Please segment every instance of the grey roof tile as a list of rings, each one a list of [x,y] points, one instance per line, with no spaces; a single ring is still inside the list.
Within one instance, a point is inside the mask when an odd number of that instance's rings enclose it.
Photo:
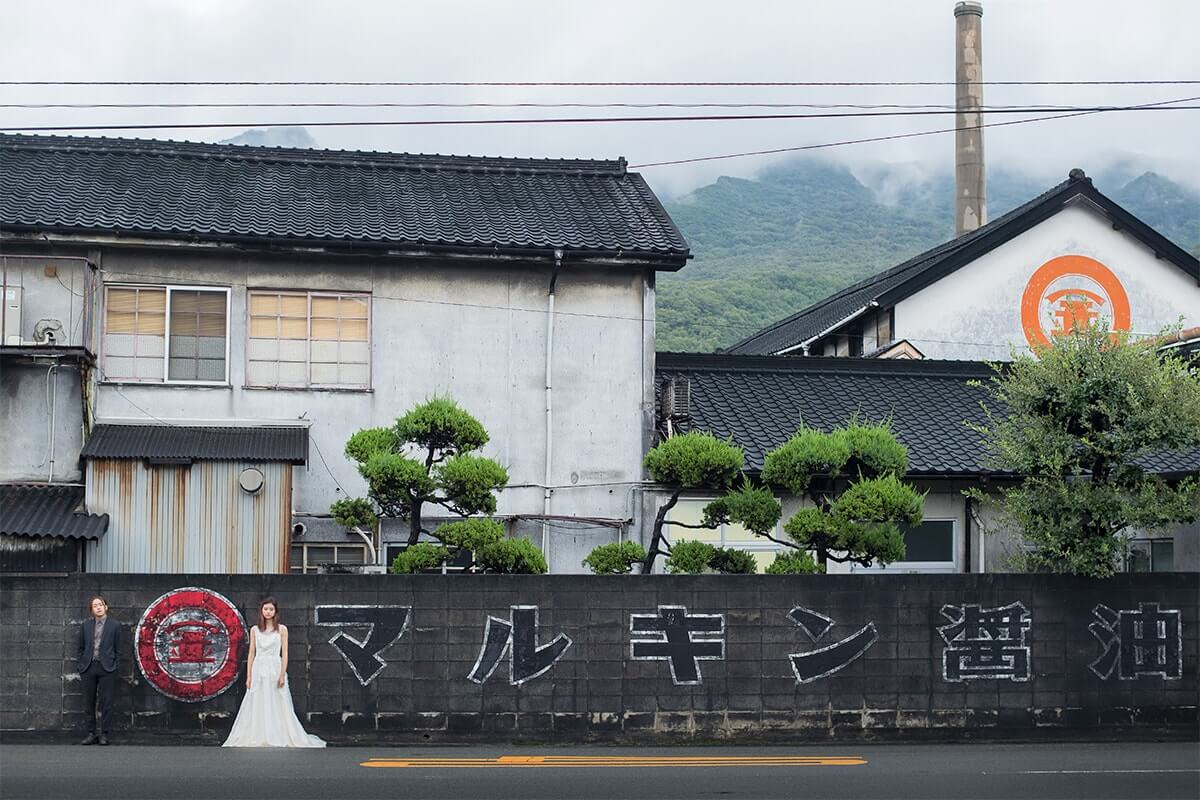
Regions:
[[[988,363],[968,361],[911,360],[658,353],[655,377],[660,389],[664,380],[688,378],[690,394],[690,418],[679,426],[684,430],[705,430],[722,438],[729,437],[746,450],[746,470],[760,472],[766,454],[786,441],[801,425],[827,430],[846,424],[853,417],[869,422],[890,421],[897,438],[908,448],[911,475],[940,476],[998,474],[986,465],[983,439],[967,425],[987,422],[980,403],[992,402],[985,382],[994,374]],[[1154,453],[1141,461],[1147,470],[1166,475],[1200,475],[1200,450]]]
[[[142,459],[188,462],[198,460],[276,461],[302,464],[308,460],[308,428],[301,426],[225,427],[157,425],[124,425],[102,424],[96,426],[81,453],[82,458]]]
[[[748,471],[760,471],[766,453],[785,442],[802,424],[827,430],[844,424],[855,415],[863,421],[891,421],[893,430],[909,451],[911,475],[979,474],[987,471],[982,464],[983,446],[978,436],[965,423],[985,421],[978,402],[986,397],[986,391],[967,382],[991,376],[990,367],[980,362],[882,360],[720,355],[703,356],[659,353],[657,370],[659,380],[685,376],[690,382],[690,418],[686,428],[710,431],[720,437],[730,437],[746,450]]]
[[[0,135],[0,224],[8,228],[51,229],[75,232],[113,231],[146,236],[174,236],[513,250],[565,250],[659,258],[668,269],[681,267],[689,256],[687,243],[641,176],[627,171],[624,161],[493,158],[311,150],[123,139]]]
[[[110,516],[85,513],[82,509],[85,493],[83,487],[51,484],[2,484],[0,488],[0,534],[14,536],[43,537],[56,537],[76,539],[99,539],[106,533]]]

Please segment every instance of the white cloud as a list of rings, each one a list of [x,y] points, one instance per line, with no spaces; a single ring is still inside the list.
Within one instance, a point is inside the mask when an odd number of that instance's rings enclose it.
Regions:
[[[605,3],[521,2],[436,3],[154,2],[95,3],[61,1],[50,4],[9,4],[4,16],[6,46],[0,53],[0,73],[11,80],[515,80],[618,81],[777,80],[951,80],[953,76],[953,1],[751,2],[613,0]],[[1200,53],[1182,32],[1200,30],[1200,4],[1184,0],[1130,4],[1116,0],[984,0],[984,67],[987,80],[1200,79]],[[946,127],[952,118],[916,118],[533,126],[311,128],[323,146],[337,148],[566,157],[628,157],[632,164],[744,151],[777,148]],[[88,102],[273,100],[493,102],[519,101],[672,102],[710,101],[950,103],[953,87],[734,89],[698,88],[456,88],[416,89],[211,87],[195,88],[0,88],[0,102],[63,100]],[[1117,154],[1129,154],[1177,179],[1200,184],[1194,143],[1200,139],[1200,111],[1108,115],[992,129],[986,133],[987,161],[1060,177],[1073,165],[1094,171]],[[3,126],[84,122],[215,121],[292,124],[322,120],[510,116],[557,112],[325,110],[297,109],[24,111],[5,109]],[[998,87],[987,91],[986,103],[1115,104],[1200,94],[1200,87]],[[823,151],[849,163],[880,161],[950,167],[953,137],[942,135]],[[758,157],[647,170],[648,178],[663,192],[678,193],[724,174],[751,175],[774,159]],[[219,140],[239,133],[238,129],[108,134]]]

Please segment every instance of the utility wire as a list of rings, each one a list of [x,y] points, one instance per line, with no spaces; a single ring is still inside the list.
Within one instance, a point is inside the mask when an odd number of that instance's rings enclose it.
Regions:
[[[923,131],[863,138],[789,147],[663,161],[632,164],[629,168],[636,169],[722,160],[752,156],[798,152],[858,144],[905,139],[946,133],[1025,124],[1090,115],[1105,112],[1097,109],[1023,119]],[[1163,101],[1166,102],[1185,102],[1199,98],[1185,98],[1177,101]],[[1143,107],[1148,110],[1161,104]]]
[[[551,124],[702,122],[749,121],[891,117],[938,116],[958,114],[958,110],[908,110],[904,111],[863,111],[796,114],[676,115],[662,115],[615,117],[504,118],[494,119],[421,119],[368,121],[364,120],[344,121],[274,122],[247,122],[84,125],[29,126],[0,128],[6,132],[71,132],[117,130],[154,130],[270,127],[280,125],[308,127],[352,127],[522,125]],[[1194,98],[1139,105],[1073,107],[1065,110],[1073,112],[1064,116],[1111,112],[1196,110],[1200,106],[1166,105],[1200,99]],[[988,112],[994,114],[1019,114],[1039,112],[1044,109],[1026,107],[1013,109],[1000,109]],[[1056,117],[1043,117],[1024,121],[1029,122]]]
[[[176,109],[240,108],[638,108],[799,108],[824,109],[956,109],[954,104],[844,103],[726,102],[617,102],[597,103],[575,102],[468,102],[462,103],[440,102],[294,102],[220,102],[198,103],[183,102],[105,103],[0,103],[0,108],[39,110],[46,109],[146,109],[153,108]],[[977,110],[983,112],[1014,109],[1025,109],[1041,111],[1077,110],[1078,106],[1063,104],[1044,104],[1000,105],[986,105]]]
[[[119,80],[33,81],[11,81],[0,81],[0,86],[300,86],[367,87],[877,87],[974,85],[993,86],[1093,86],[1198,85],[1200,80],[1113,80],[961,81],[297,81],[123,81]]]

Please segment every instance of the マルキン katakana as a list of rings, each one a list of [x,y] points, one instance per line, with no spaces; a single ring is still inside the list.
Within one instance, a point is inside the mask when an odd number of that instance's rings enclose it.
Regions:
[[[792,668],[798,683],[807,683],[840,671],[864,653],[879,638],[873,621],[869,623],[853,634],[832,644],[802,653],[788,654]],[[798,626],[813,643],[817,643],[834,625],[834,620],[820,613],[799,606],[789,611],[788,618]]]
[[[630,614],[630,629],[632,634],[652,634],[654,639],[631,639],[631,658],[638,660],[665,660],[669,662],[672,679],[676,685],[693,685],[702,683],[699,660],[724,660],[724,616],[719,614],[688,614],[686,606],[659,605],[657,614]]]
[[[340,630],[328,641],[339,652],[362,685],[367,685],[385,669],[388,663],[379,655],[398,640],[407,629],[411,612],[411,606],[367,605],[317,605],[315,612],[315,623],[320,626],[335,627],[366,628],[367,634],[361,641]]]
[[[492,616],[487,618],[479,657],[468,678],[480,685],[489,679],[506,653],[510,651],[510,684],[518,685],[538,676],[552,668],[572,644],[572,640],[565,634],[561,633],[546,645],[539,646],[539,610],[537,606],[512,605],[510,609],[510,619],[506,620]]]

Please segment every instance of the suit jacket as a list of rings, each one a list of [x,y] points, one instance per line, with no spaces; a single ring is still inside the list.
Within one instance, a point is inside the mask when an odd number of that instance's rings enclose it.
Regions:
[[[120,622],[109,616],[106,620],[101,636],[99,651],[99,662],[102,669],[107,672],[116,672],[119,667],[119,656],[123,627]],[[80,673],[84,672],[93,661],[95,621],[93,617],[85,622],[80,627],[77,650],[77,668]]]

